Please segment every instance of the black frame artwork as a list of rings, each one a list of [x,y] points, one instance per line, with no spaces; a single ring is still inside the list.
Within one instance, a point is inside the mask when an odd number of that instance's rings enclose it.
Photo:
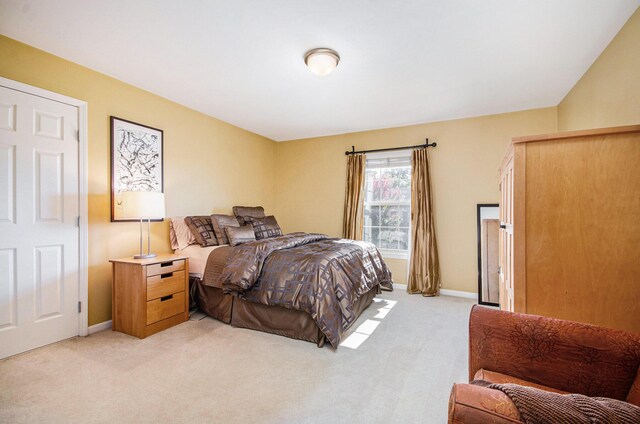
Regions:
[[[139,221],[134,219],[124,219],[118,217],[119,199],[119,194],[125,184],[127,190],[138,191],[153,191],[164,192],[164,158],[163,145],[164,139],[162,130],[112,116],[110,120],[111,196],[111,222],[126,222]],[[164,219],[152,219],[158,223]],[[122,172],[125,168],[128,172]]]

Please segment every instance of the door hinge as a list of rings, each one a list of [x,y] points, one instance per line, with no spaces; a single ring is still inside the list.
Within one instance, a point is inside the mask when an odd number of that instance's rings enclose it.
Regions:
[[[76,225],[79,229],[80,225],[80,216],[77,216],[76,219]]]
[[[78,301],[78,313],[81,313],[82,311],[82,305],[81,301]]]

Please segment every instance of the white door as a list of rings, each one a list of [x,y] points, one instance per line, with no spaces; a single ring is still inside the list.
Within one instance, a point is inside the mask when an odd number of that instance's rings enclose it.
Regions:
[[[79,215],[78,138],[78,126],[79,112],[77,107],[0,86],[0,359],[5,357],[78,335],[79,230],[76,219]]]

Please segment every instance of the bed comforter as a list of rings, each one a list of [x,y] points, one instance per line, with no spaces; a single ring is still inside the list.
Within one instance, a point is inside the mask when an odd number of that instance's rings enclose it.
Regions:
[[[366,242],[330,238],[324,234],[294,233],[282,236],[259,240],[237,246],[226,252],[228,257],[219,277],[223,290],[252,302],[293,309],[309,313],[332,346],[337,348],[343,332],[358,318],[353,305],[361,296],[371,290],[392,289],[392,275],[375,246]]]

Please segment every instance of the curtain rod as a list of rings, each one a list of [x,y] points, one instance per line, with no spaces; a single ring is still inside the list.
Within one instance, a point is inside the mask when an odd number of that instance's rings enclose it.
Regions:
[[[355,151],[355,147],[353,145],[351,151],[346,151],[344,155],[349,155],[365,153],[381,152],[388,151],[402,150],[411,149],[421,149],[429,147],[437,147],[437,142],[429,143],[428,137],[425,140],[425,144],[401,147],[386,148],[380,149],[365,150],[359,151]]]

